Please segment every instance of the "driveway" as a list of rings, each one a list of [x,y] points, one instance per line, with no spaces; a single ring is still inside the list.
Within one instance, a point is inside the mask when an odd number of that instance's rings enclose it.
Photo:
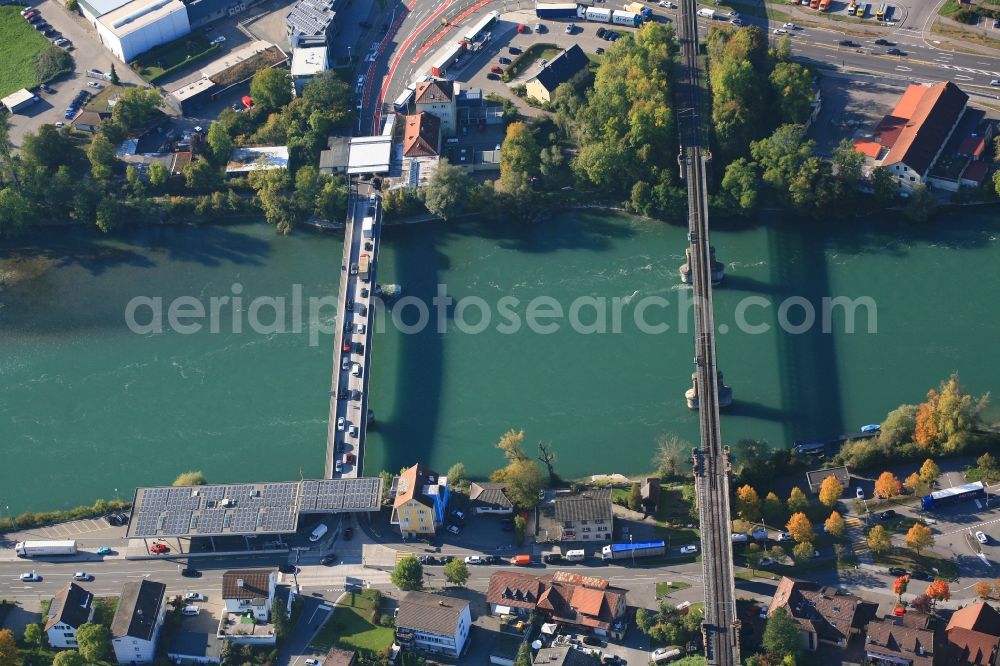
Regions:
[[[57,92],[51,95],[39,92],[40,102],[22,112],[11,116],[11,127],[10,138],[15,147],[20,147],[25,133],[36,130],[44,123],[68,122],[63,117],[67,107],[78,91],[86,88],[87,81],[94,81],[86,77],[85,70],[93,68],[108,72],[113,61],[116,66],[116,71],[123,83],[145,85],[141,78],[108,52],[97,38],[96,30],[83,17],[67,12],[61,3],[54,0],[45,0],[35,5],[46,21],[73,43],[74,48],[72,52],[75,62],[75,71],[49,83]]]

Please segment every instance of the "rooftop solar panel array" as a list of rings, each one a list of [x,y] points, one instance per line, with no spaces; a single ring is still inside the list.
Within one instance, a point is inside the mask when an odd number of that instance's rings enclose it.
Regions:
[[[322,35],[328,32],[336,14],[333,10],[334,0],[300,0],[291,10],[286,18],[286,24],[291,35]]]
[[[127,538],[237,535],[244,534],[289,533],[296,531],[299,512],[369,511],[379,508],[382,492],[382,478],[349,478],[313,481],[218,485],[174,488],[137,488]]]

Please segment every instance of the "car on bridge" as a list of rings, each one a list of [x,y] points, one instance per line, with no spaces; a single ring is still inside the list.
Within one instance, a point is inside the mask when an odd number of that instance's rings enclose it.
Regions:
[[[81,581],[86,582],[93,580],[94,576],[86,572],[81,571],[74,573],[73,579],[77,581]]]
[[[21,574],[19,579],[23,582],[42,582],[42,577],[32,570],[31,572]]]

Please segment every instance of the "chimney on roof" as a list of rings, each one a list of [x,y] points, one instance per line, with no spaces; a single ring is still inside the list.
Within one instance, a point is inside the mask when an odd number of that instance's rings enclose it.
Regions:
[[[448,604],[444,601],[442,600],[438,602],[438,605],[442,607],[448,607]]]
[[[237,587],[239,588],[243,588],[244,586],[244,579],[241,578],[237,580]]]

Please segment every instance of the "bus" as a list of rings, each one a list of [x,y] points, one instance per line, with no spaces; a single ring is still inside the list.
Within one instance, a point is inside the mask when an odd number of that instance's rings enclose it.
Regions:
[[[921,509],[925,511],[930,511],[940,505],[966,500],[975,499],[982,499],[986,497],[986,490],[983,482],[974,482],[949,488],[934,492],[921,498]]]
[[[407,110],[414,96],[415,90],[409,87],[408,89],[404,90],[395,101],[393,106],[394,110],[400,113],[405,113]]]
[[[888,8],[887,4],[883,3],[878,6],[876,13],[876,19],[880,21],[885,20],[885,16]]]

